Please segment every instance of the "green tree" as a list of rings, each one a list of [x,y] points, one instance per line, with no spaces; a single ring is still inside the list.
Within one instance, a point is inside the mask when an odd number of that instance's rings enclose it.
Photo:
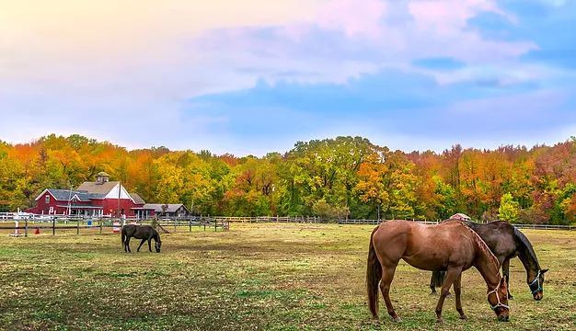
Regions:
[[[509,221],[513,223],[518,221],[519,217],[520,209],[519,203],[514,200],[511,193],[505,193],[502,197],[500,201],[500,206],[498,210],[498,215],[501,220]]]
[[[331,205],[323,199],[315,202],[312,208],[314,215],[318,216],[324,221],[335,221],[341,219],[345,219],[349,213],[349,209],[346,207],[340,207]]]

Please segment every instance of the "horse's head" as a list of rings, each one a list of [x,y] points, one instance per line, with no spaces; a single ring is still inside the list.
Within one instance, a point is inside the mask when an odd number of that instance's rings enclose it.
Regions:
[[[496,314],[499,321],[503,321],[507,322],[509,319],[509,312],[508,299],[507,292],[508,294],[507,285],[505,279],[502,277],[497,287],[487,293],[487,298],[489,303]]]
[[[528,280],[529,287],[535,300],[541,300],[543,297],[543,286],[545,279],[544,280],[544,275],[548,270],[549,269],[545,269],[543,270],[539,270],[537,274],[533,280],[532,281]]]
[[[155,245],[155,248],[157,253],[160,253],[161,249],[161,246],[162,244],[158,235]]]

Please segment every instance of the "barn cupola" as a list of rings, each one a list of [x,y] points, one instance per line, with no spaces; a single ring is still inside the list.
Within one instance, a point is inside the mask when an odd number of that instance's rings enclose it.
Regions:
[[[101,172],[97,174],[96,181],[96,185],[101,185],[109,181],[109,179],[110,175],[109,175],[105,172]]]

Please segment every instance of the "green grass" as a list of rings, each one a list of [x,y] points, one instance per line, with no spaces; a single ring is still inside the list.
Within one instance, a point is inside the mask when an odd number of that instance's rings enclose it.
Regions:
[[[125,254],[121,247],[119,235],[59,235],[53,238],[48,232],[22,239],[0,235],[0,329],[13,330],[351,330],[576,330],[576,232],[524,230],[533,244],[543,267],[551,270],[546,274],[545,297],[540,303],[533,300],[526,284],[524,269],[516,258],[512,263],[511,289],[516,298],[511,303],[511,323],[498,323],[486,300],[486,286],[475,268],[464,273],[463,280],[463,306],[470,320],[460,321],[452,299],[447,299],[444,308],[445,324],[436,326],[434,310],[437,298],[428,295],[429,273],[415,269],[403,263],[398,267],[392,287],[391,297],[403,322],[395,325],[388,318],[381,301],[381,325],[374,326],[367,311],[364,277],[369,236],[373,226],[289,224],[233,224],[229,232],[198,231],[164,234],[162,254],[150,253],[145,249],[139,253]],[[134,252],[138,242],[132,241]]]

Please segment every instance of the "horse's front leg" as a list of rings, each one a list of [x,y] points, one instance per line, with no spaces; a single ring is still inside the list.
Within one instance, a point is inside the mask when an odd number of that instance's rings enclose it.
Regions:
[[[401,322],[401,320],[394,310],[389,294],[390,288],[391,283],[392,283],[397,265],[397,262],[394,266],[392,263],[386,266],[382,265],[382,275],[380,283],[380,289],[384,298],[387,309],[388,314],[390,315],[394,322]]]
[[[454,282],[454,291],[456,298],[455,303],[456,301],[456,309],[460,315],[461,320],[462,319],[467,319],[467,317],[464,312],[462,307],[461,300],[461,276],[462,274],[460,273]]]
[[[509,276],[510,270],[509,272],[510,266],[510,260],[511,259],[507,258],[503,261],[502,266],[502,270],[506,280],[507,286],[508,284],[507,290],[508,288],[508,299],[513,299],[513,297],[510,292],[510,287]]]
[[[140,245],[138,247],[137,252],[139,252],[141,247],[146,241],[146,239],[142,239]]]
[[[437,320],[438,324],[443,322],[442,315],[442,309],[445,298],[448,296],[450,288],[462,271],[462,267],[449,267],[446,273],[444,282],[442,286],[441,293],[436,309]]]
[[[151,242],[152,238],[150,237],[149,236],[148,241],[149,251],[152,252],[151,246]]]

